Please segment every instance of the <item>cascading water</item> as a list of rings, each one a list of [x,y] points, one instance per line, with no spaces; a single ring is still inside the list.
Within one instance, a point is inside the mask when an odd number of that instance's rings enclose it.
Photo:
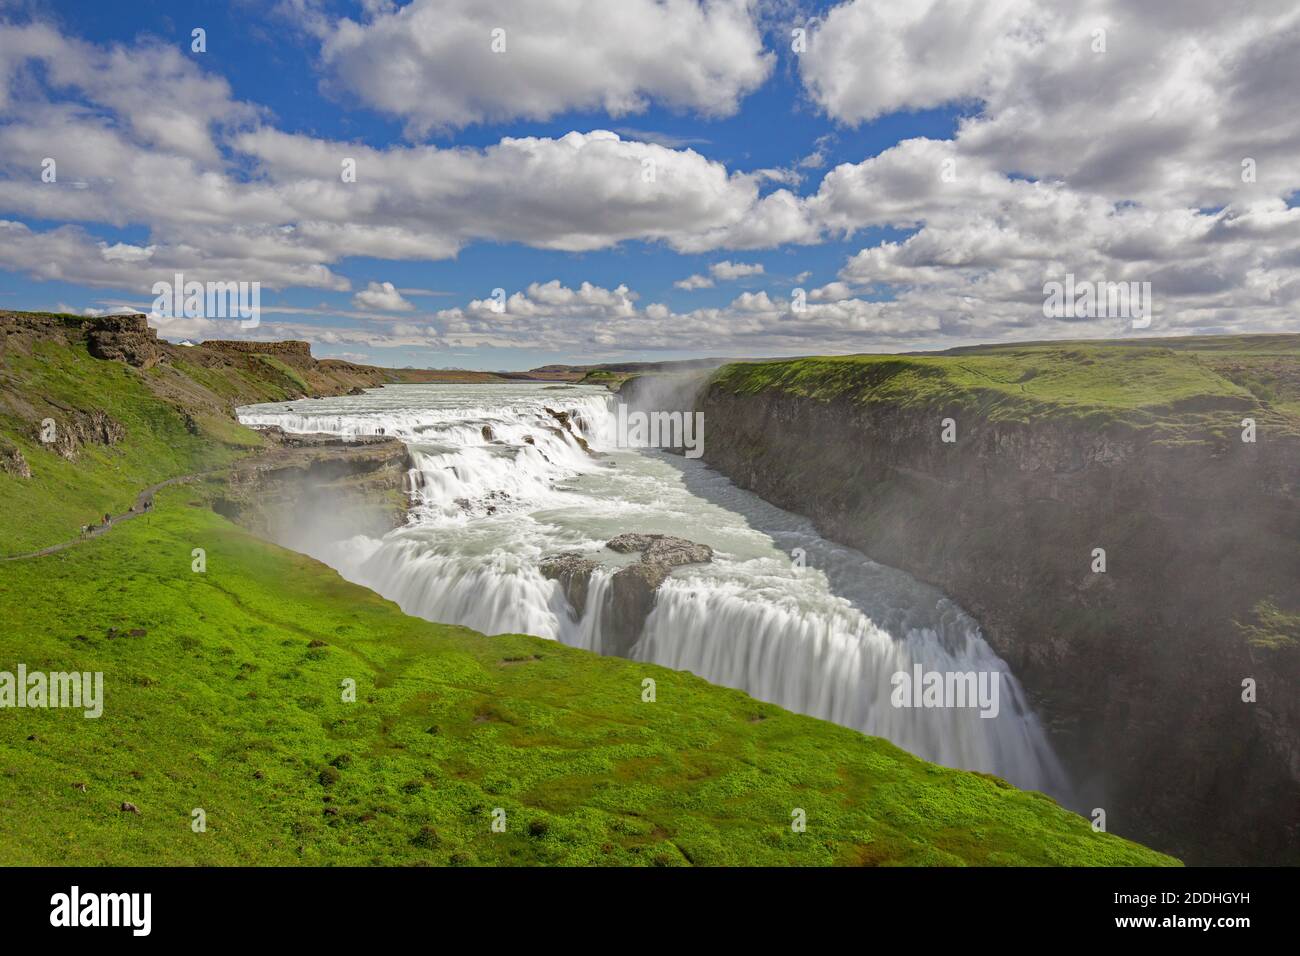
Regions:
[[[244,407],[238,415],[246,425],[276,425],[288,432],[396,436],[409,445],[415,505],[407,525],[379,539],[355,537],[321,543],[320,535],[285,541],[336,567],[344,576],[395,601],[408,613],[489,633],[526,632],[599,652],[606,646],[601,621],[613,569],[635,557],[602,550],[605,541],[627,531],[669,534],[712,546],[713,562],[677,568],[662,585],[631,657],[694,673],[790,709],[887,738],[926,759],[952,766],[997,773],[1016,784],[1069,799],[1064,775],[1014,675],[983,639],[975,622],[938,591],[818,536],[808,521],[767,504],[696,461],[662,453],[617,448],[612,396],[601,388],[512,385],[394,385],[355,396]],[[1000,693],[997,717],[984,717],[973,707],[896,707],[891,700],[893,674],[923,672],[995,673]],[[539,560],[562,550],[589,553],[603,564],[592,576],[584,615],[575,615],[559,584],[541,576]],[[572,434],[550,411],[568,413]],[[582,448],[575,433],[601,454],[595,458]]]

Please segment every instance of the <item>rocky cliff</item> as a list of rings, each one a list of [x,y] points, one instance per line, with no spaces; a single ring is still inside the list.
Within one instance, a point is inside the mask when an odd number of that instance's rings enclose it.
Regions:
[[[1035,701],[1076,784],[1080,809],[1104,808],[1110,829],[1196,862],[1297,862],[1300,858],[1300,659],[1294,633],[1300,602],[1300,438],[1277,402],[1256,401],[1233,386],[1137,415],[1113,415],[1040,405],[1031,414],[1010,414],[999,394],[886,387],[897,371],[873,368],[848,387],[841,367],[807,381],[807,367],[771,380],[730,366],[697,393],[708,424],[704,460],[771,502],[814,519],[823,534],[940,587],[976,616],[994,648],[1009,662]],[[1241,420],[1258,417],[1256,441],[1241,441]]]
[[[360,437],[349,440],[329,435],[289,435],[275,428],[259,430],[276,446],[271,451],[237,462],[222,480],[224,486],[213,498],[214,510],[263,536],[289,546],[301,544],[305,535],[342,540],[357,534],[379,536],[404,523],[409,499],[408,472],[412,465],[405,444],[396,438]]]

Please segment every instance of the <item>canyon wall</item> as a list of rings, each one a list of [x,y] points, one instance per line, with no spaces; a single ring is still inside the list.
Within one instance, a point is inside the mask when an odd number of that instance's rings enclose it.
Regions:
[[[705,462],[776,505],[813,518],[821,533],[941,588],[979,619],[987,638],[1028,690],[1076,784],[1079,810],[1106,809],[1108,829],[1179,856],[1192,863],[1300,863],[1300,652],[1284,635],[1271,635],[1275,609],[1300,608],[1300,439],[1262,431],[1253,445],[1228,437],[1170,441],[1156,431],[1072,421],[1002,422],[934,405],[811,398],[781,390],[736,392],[713,380],[694,394],[707,424]],[[953,417],[956,441],[940,440],[945,417]],[[1243,680],[1255,681],[1257,702],[1243,702]],[[1105,549],[1106,570],[1095,572],[1097,548]],[[1226,406],[1222,413],[1235,425],[1242,412]]]

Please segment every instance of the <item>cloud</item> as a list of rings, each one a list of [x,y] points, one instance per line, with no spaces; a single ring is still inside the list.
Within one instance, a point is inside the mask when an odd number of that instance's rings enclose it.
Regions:
[[[754,264],[734,263],[724,260],[710,265],[709,269],[710,275],[695,274],[674,283],[674,287],[689,291],[712,287],[715,281],[730,281],[740,278],[764,274],[763,264]]]
[[[1253,158],[1258,167],[1257,191],[1277,195],[1300,180],[1300,117],[1287,93],[1300,85],[1300,9],[1288,0],[1260,0],[1245,7],[1209,2],[1147,4],[1138,0],[1094,0],[1068,5],[1034,3],[1030,0],[923,0],[894,5],[857,0],[833,8],[813,35],[811,49],[798,60],[807,95],[830,117],[852,126],[894,111],[966,103],[970,114],[961,120],[953,145],[955,156],[983,161],[1004,172],[1065,182],[1075,189],[1148,203],[1208,207],[1242,199],[1241,161]]]
[[[764,266],[760,264],[735,263],[725,260],[710,265],[710,271],[714,278],[725,281],[756,275],[764,274]]]
[[[617,3],[592,3],[581,0],[531,0],[524,4],[499,0],[414,0],[398,9],[376,10],[362,22],[344,18],[331,25],[322,35],[321,58],[338,97],[356,96],[372,108],[406,119],[412,135],[482,123],[521,119],[544,120],[569,110],[601,110],[614,117],[644,112],[652,103],[714,117],[735,114],[741,99],[768,79],[775,56],[764,51],[749,0],[621,0]]]
[[[808,50],[799,56],[800,75],[811,98],[831,116],[852,123],[865,122],[895,111],[926,109],[986,94],[1001,63],[1035,40],[1021,23],[1031,6],[1030,0],[918,0],[902,3],[855,0],[834,7],[812,33]]]
[[[678,149],[689,146],[700,145],[707,145],[711,142],[708,138],[675,135],[654,131],[643,130],[624,126],[619,126],[614,131],[624,138],[651,143],[673,149]]]
[[[643,304],[629,286],[518,284],[500,314],[484,299],[443,310],[431,323],[402,321],[416,292],[373,282],[352,298],[357,312],[330,313],[376,327],[318,331],[354,348],[455,342],[576,349],[695,348],[731,354],[849,350],[1122,332],[1114,323],[1042,319],[1043,283],[1069,272],[1086,279],[1152,281],[1157,313],[1151,332],[1293,329],[1300,288],[1300,211],[1287,200],[1300,186],[1300,120],[1291,93],[1300,86],[1300,10],[1278,0],[1258,0],[1247,10],[1200,0],[1176,5],[1094,0],[1066,7],[999,0],[917,0],[916,4],[843,3],[829,11],[796,68],[811,102],[837,123],[848,127],[894,111],[960,103],[963,113],[951,138],[915,137],[819,174],[739,170],[660,136],[657,143],[596,128],[559,136],[508,136],[481,146],[349,143],[283,130],[256,104],[240,102],[207,61],[146,40],[130,46],[90,44],[40,24],[0,29],[0,267],[37,278],[144,293],[177,270],[198,281],[259,281],[268,287],[352,291],[336,264],[351,257],[428,262],[449,259],[478,242],[584,254],[642,241],[688,255],[733,256],[674,284],[691,290],[766,272],[733,258],[757,250],[863,238],[831,282],[808,292],[808,310],[796,312],[774,289],[739,296],[725,306],[676,313],[660,302]],[[657,86],[659,41],[631,51],[611,33],[532,93],[520,93],[509,69],[475,93],[457,79],[437,87],[426,110],[413,100],[391,107],[415,127],[473,122],[509,106],[521,116],[585,107],[631,111],[652,102],[708,114],[735,108],[762,51],[747,48],[751,7],[736,2],[694,6],[727,43],[689,51],[676,86]],[[415,85],[450,68],[423,55],[443,45],[442,36],[405,35],[391,41],[392,58],[362,69],[384,34],[427,16],[431,4],[375,5],[352,27],[330,20],[322,4],[297,0],[286,7],[304,29],[330,43],[349,29],[355,42],[324,62],[341,97],[354,70],[362,87],[403,63]],[[535,8],[556,14],[558,26],[506,24],[509,48],[538,70],[557,56],[542,40],[571,32],[559,0]],[[689,78],[716,54],[731,63],[732,86],[706,92]],[[637,1],[591,14],[638,27],[669,9]],[[507,7],[448,5],[452,37]],[[821,136],[795,172],[824,161],[832,140]],[[57,160],[57,182],[40,181],[44,158]],[[627,69],[601,72],[615,45]],[[346,159],[356,164],[354,183],[340,175]],[[373,95],[403,98],[400,83]],[[1105,30],[1105,53],[1095,50],[1097,28]],[[822,175],[805,191],[798,175]]]
[[[118,247],[96,240],[81,227],[71,225],[36,231],[22,222],[0,219],[0,267],[40,279],[72,282],[90,286],[129,289],[143,295],[158,281],[172,281],[178,271],[189,281],[256,281],[273,288],[299,287],[346,291],[350,281],[319,264],[301,261],[292,246],[264,234],[235,231],[210,236],[206,242],[200,233],[193,236],[193,242],[152,245],[150,255],[123,255]]]
[[[406,300],[392,282],[372,282],[365,289],[356,293],[352,300],[354,306],[359,309],[387,312],[402,312],[414,310],[413,304]]]
[[[689,291],[712,287],[714,284],[714,280],[707,276],[699,274],[694,274],[684,279],[674,282],[674,287]]]

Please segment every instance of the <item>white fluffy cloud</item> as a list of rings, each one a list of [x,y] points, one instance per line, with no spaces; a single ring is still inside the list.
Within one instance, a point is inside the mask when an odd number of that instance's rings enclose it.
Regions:
[[[889,112],[966,102],[975,109],[961,124],[953,146],[958,156],[984,160],[1003,172],[1067,182],[1072,188],[1152,204],[1216,206],[1242,198],[1242,160],[1256,161],[1258,190],[1277,195],[1300,182],[1300,112],[1294,108],[1294,91],[1300,87],[1300,9],[1290,0],[1256,0],[1246,5],[1207,1],[1154,3],[1141,0],[1082,0],[1069,4],[1047,4],[1026,0],[854,0],[831,9],[798,63],[807,93],[830,117],[854,125]]]
[[[734,114],[741,98],[766,81],[775,57],[764,52],[749,0],[623,0],[593,3],[586,0],[415,0],[398,8],[380,10],[361,23],[347,18],[331,24],[315,21],[322,36],[321,56],[340,96],[355,95],[374,108],[407,119],[413,132],[514,119],[546,119],[567,110],[601,110],[614,117],[644,111],[651,102],[713,116]]]
[[[733,263],[727,259],[710,265],[710,272],[716,279],[727,281],[750,276],[760,275],[764,273],[764,266],[760,264]]]
[[[706,288],[711,288],[714,284],[713,279],[707,276],[700,274],[694,274],[684,279],[674,282],[674,286],[679,289],[690,291]]]
[[[1003,62],[1037,41],[1023,21],[1033,4],[1028,0],[856,0],[834,7],[814,29],[809,47],[799,58],[800,73],[811,97],[830,115],[849,122],[868,121],[901,109],[924,109],[987,95]]]
[[[414,307],[395,287],[391,282],[375,282],[371,281],[365,290],[360,291],[353,296],[353,305],[359,309],[386,312],[401,312],[412,311]]]
[[[510,295],[503,313],[482,299],[413,323],[411,303],[389,283],[370,283],[352,302],[376,328],[320,332],[347,344],[447,343],[605,349],[699,348],[717,354],[906,347],[994,339],[1115,333],[1115,323],[1043,320],[1043,282],[1070,272],[1089,279],[1151,281],[1157,310],[1152,332],[1294,329],[1300,290],[1300,211],[1287,201],[1300,186],[1300,10],[1281,0],[1256,0],[1246,9],[1206,0],[1179,3],[1089,0],[1067,6],[1016,0],[853,1],[830,10],[797,67],[815,106],[841,125],[859,124],[892,112],[962,102],[966,113],[951,139],[915,138],[833,169],[808,186],[765,170],[741,172],[674,141],[646,142],[598,129],[558,136],[514,136],[478,148],[405,143],[378,148],[286,132],[196,60],[147,41],[125,48],[76,41],[43,24],[0,29],[0,267],[36,277],[142,293],[177,270],[194,279],[257,280],[268,286],[353,291],[336,264],[349,257],[423,261],[449,259],[476,242],[589,254],[630,241],[656,242],[684,254],[732,255],[675,284],[689,290],[748,277],[750,290],[724,307],[678,312],[659,301],[643,305],[629,286],[533,284]],[[337,92],[407,119],[414,131],[508,116],[543,117],[578,108],[630,113],[652,102],[711,115],[727,114],[770,72],[746,3],[634,2],[583,7],[567,3],[448,3],[370,4],[362,22],[331,22],[310,0],[301,0],[302,19],[322,40],[322,61]],[[860,249],[795,312],[790,289],[743,259],[745,250],[790,247],[859,235],[871,227],[893,227],[903,236]],[[507,12],[507,54],[447,52]],[[690,41],[650,29],[669,14],[697,25]],[[143,240],[101,239],[95,228],[145,225]],[[40,181],[45,158],[57,160],[57,182]],[[588,39],[576,52],[556,38]],[[825,136],[805,149],[821,157]],[[22,219],[77,224],[37,227]]]
[[[712,287],[715,281],[731,281],[736,279],[761,275],[765,272],[763,264],[733,263],[727,259],[710,265],[709,269],[710,275],[695,274],[674,283],[674,287],[688,291]]]
[[[621,352],[696,351],[718,355],[779,354],[805,348],[812,337],[827,351],[848,351],[867,342],[902,344],[911,335],[940,331],[939,317],[917,315],[904,303],[868,301],[850,297],[797,307],[789,296],[762,291],[742,293],[725,306],[677,312],[660,302],[639,306],[640,296],[624,284],[609,290],[586,282],[574,290],[555,281],[532,285],[508,296],[500,312],[489,298],[436,313],[426,327],[404,329],[415,336],[395,336],[389,345],[422,345],[446,349],[493,347],[542,349],[580,355],[612,354]]]

